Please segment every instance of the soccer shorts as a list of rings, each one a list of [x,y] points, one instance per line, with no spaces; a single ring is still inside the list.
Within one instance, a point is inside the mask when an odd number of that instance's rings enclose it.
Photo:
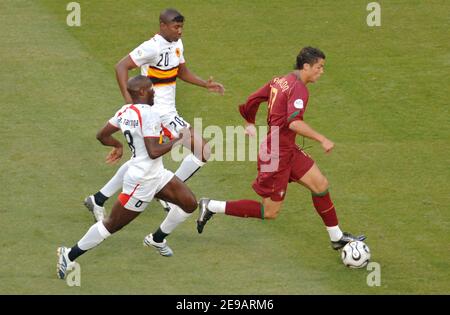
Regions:
[[[295,148],[289,158],[281,158],[278,169],[272,172],[261,172],[261,162],[258,158],[258,173],[257,177],[253,183],[252,186],[255,192],[259,195],[264,198],[270,197],[273,201],[280,201],[284,200],[286,193],[288,182],[296,182],[306,174],[310,170],[314,163],[314,160],[309,155],[299,148]]]
[[[176,111],[166,114],[160,115],[163,128],[163,132],[166,137],[170,139],[172,139],[178,137],[180,129],[189,128],[190,124],[183,119]]]
[[[119,195],[118,199],[124,208],[130,210],[140,212],[144,211],[146,207],[154,197],[173,177],[175,173],[163,168],[156,177],[145,181],[133,179],[127,172],[124,177],[122,193]]]

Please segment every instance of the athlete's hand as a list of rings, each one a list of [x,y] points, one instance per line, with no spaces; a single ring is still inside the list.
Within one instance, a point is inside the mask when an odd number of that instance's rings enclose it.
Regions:
[[[190,141],[191,137],[190,130],[189,128],[184,128],[178,131],[178,137],[174,139],[174,143],[175,142],[173,146],[176,147],[174,146],[182,145],[186,147],[190,147]]]
[[[114,164],[118,162],[121,158],[123,154],[123,147],[114,147],[109,153],[106,158],[106,163],[109,164]]]
[[[251,137],[257,136],[256,135],[256,128],[254,124],[250,123],[246,123],[245,126],[245,134]]]
[[[331,151],[334,147],[334,143],[330,140],[326,138],[324,138],[321,143],[321,144],[323,148],[326,153],[330,153]]]
[[[206,83],[206,87],[209,91],[217,93],[221,95],[223,95],[225,90],[223,85],[220,83],[213,81],[213,77],[210,77]]]

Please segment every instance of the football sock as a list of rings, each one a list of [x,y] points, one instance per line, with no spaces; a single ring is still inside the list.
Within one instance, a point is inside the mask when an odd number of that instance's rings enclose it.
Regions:
[[[242,217],[253,217],[257,218],[264,219],[264,209],[263,205],[259,202],[252,200],[239,200],[237,201],[227,201],[226,203],[225,214],[228,215]]]
[[[114,175],[108,182],[100,191],[103,195],[109,198],[110,197],[116,193],[122,187],[123,183],[123,178],[128,169],[129,165],[129,161],[128,161],[122,165]]]
[[[175,174],[178,178],[184,182],[191,178],[200,168],[206,164],[206,163],[199,160],[196,156],[191,153],[184,158],[181,164],[175,173]],[[168,202],[168,204],[171,209],[177,205],[171,204],[173,203]]]
[[[106,201],[106,200],[110,199],[104,195],[103,195],[100,191],[95,194],[94,195],[95,202],[97,205],[102,207]]]
[[[79,249],[83,251],[87,251],[100,244],[100,243],[111,235],[111,233],[107,230],[102,221],[99,221],[90,227],[90,228],[85,235],[81,238],[77,244]]]
[[[209,210],[215,213],[225,213],[226,206],[226,202],[224,201],[210,200],[207,207],[208,207]]]
[[[338,225],[338,221],[335,209],[330,197],[328,190],[321,193],[312,193],[312,198],[314,206],[316,210],[321,217],[324,223],[328,227],[333,227]]]
[[[167,215],[165,219],[161,224],[160,227],[161,231],[167,234],[170,234],[178,225],[186,220],[193,213],[187,213],[180,208],[179,206],[172,204],[171,209]]]
[[[330,240],[334,242],[339,241],[343,235],[343,233],[338,226],[329,227],[327,226],[326,228],[329,234]]]
[[[76,258],[80,256],[86,252],[85,250],[81,250],[78,246],[77,244],[73,246],[68,254],[68,257],[70,261],[74,261]]]
[[[162,232],[161,228],[158,228],[153,234],[152,232],[152,237],[154,241],[158,243],[162,243],[164,241],[165,237],[169,235],[163,232]]]
[[[198,171],[202,166],[206,164],[206,163],[198,159],[195,155],[191,153],[184,158],[181,164],[175,173],[175,174],[180,180],[185,181],[186,181]]]

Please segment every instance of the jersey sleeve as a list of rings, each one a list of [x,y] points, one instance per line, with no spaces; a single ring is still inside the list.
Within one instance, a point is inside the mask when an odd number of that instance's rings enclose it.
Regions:
[[[136,65],[140,67],[141,66],[145,64],[151,63],[156,61],[158,54],[156,42],[152,39],[143,43],[132,51],[129,55],[130,57]]]
[[[143,119],[142,124],[143,124],[142,129],[143,136],[144,138],[149,137],[160,137],[161,127],[161,120],[159,114],[156,113],[151,111],[146,111],[142,118]]]
[[[261,103],[267,101],[270,95],[270,82],[269,82],[248,97],[248,98],[245,104],[239,105],[239,110],[242,117],[248,122],[254,124],[255,122],[257,112]]]
[[[120,128],[119,123],[119,118],[122,114],[126,106],[124,106],[119,110],[115,113],[115,114],[108,122],[115,127]]]
[[[184,56],[184,47],[182,42],[180,38],[180,58],[179,63],[182,64],[186,62]]]
[[[290,123],[295,120],[303,120],[303,116],[308,98],[304,91],[296,85],[290,92],[288,97],[287,110],[287,123]]]

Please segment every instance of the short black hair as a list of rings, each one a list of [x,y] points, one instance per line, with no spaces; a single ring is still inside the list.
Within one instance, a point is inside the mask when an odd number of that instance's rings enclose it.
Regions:
[[[308,46],[301,49],[301,50],[297,57],[296,62],[295,69],[303,69],[303,65],[306,63],[310,65],[312,65],[316,63],[319,59],[325,59],[325,54],[319,49]]]
[[[167,24],[172,22],[176,22],[183,23],[185,19],[183,15],[178,11],[177,10],[172,8],[170,8],[163,10],[160,14],[160,22],[163,23]]]
[[[152,83],[150,79],[146,76],[141,75],[137,75],[128,79],[127,84],[127,89],[131,96],[134,97],[139,94],[140,89],[153,86],[152,85]]]

